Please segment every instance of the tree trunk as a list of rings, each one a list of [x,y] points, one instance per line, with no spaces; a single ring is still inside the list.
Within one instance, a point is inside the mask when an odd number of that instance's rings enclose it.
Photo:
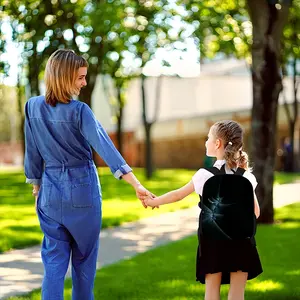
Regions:
[[[298,118],[298,101],[297,97],[298,91],[299,82],[297,80],[297,59],[295,56],[293,59],[293,98],[294,114],[294,118],[293,131],[290,133],[294,135],[291,136],[292,146],[292,151],[293,157],[292,155],[293,170],[294,172],[297,171],[298,167],[298,162],[300,161],[296,158],[295,151],[295,134],[296,126]],[[299,148],[298,151],[298,155],[299,157],[300,150]],[[294,38],[297,39],[297,37]]]
[[[37,53],[34,53],[30,58],[29,56],[28,71],[28,80],[30,87],[30,95],[31,97],[40,95],[39,82],[40,62]]]
[[[142,107],[143,111],[142,115],[145,133],[145,170],[146,178],[149,179],[151,178],[153,173],[152,158],[151,136],[151,129],[152,123],[147,121],[147,110],[146,103],[145,82],[145,77],[142,73],[141,78],[141,83],[142,103]]]
[[[288,121],[289,128],[290,148],[290,153],[285,153],[288,164],[288,168],[284,171],[292,172],[296,171],[297,168],[295,152],[295,133],[298,116],[298,109],[297,88],[297,73],[296,64],[297,60],[295,57],[293,60],[293,102],[292,109],[293,113],[290,112],[289,106],[285,98],[284,105],[285,108]]]
[[[290,125],[290,139],[291,151],[289,159],[290,159],[290,172],[294,172],[296,168],[295,167],[295,128],[296,122],[293,121]]]
[[[25,142],[24,125],[25,120],[24,116],[21,116],[20,132],[21,140],[20,139],[21,145],[21,150],[23,155],[22,158],[22,165],[24,164],[25,148]]]
[[[17,94],[18,106],[18,110],[20,121],[20,125],[19,129],[21,145],[21,150],[23,155],[22,158],[22,165],[24,164],[25,146],[25,140],[24,125],[25,119],[23,109],[24,111],[24,105],[23,101],[24,91],[22,91],[21,81],[22,67],[20,67],[17,79]]]
[[[122,87],[118,86],[117,87],[118,106],[117,119],[117,137],[118,149],[122,156],[123,152],[123,135],[122,131],[123,113],[123,107],[124,107],[122,99]]]
[[[276,8],[275,4],[271,4],[264,0],[249,0],[248,5],[253,27],[252,66],[253,97],[252,120],[252,158],[254,165],[254,173],[259,184],[256,190],[261,209],[261,215],[259,219],[260,223],[272,223],[274,220],[273,197],[273,189],[275,158],[278,101],[279,95],[282,88],[282,81],[280,73],[280,42],[284,26],[287,20],[289,6],[282,4],[280,10]]]
[[[151,178],[153,174],[152,155],[151,135],[151,133],[152,123],[148,123],[146,124],[145,125],[145,154],[146,172],[146,178],[149,179]]]

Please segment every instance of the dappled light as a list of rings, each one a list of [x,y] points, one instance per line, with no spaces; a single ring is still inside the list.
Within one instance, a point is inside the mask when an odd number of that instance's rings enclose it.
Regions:
[[[259,282],[252,283],[251,282],[247,288],[250,291],[254,291],[267,292],[276,290],[280,290],[284,289],[284,285],[283,284],[279,282],[275,282],[271,280],[268,280]]]
[[[186,230],[182,228],[179,230],[170,226],[173,221],[169,224],[161,217],[157,225],[162,226],[173,236],[174,242],[155,249],[151,249],[151,243],[162,238],[153,227],[146,226],[145,221],[141,220],[139,230],[134,234],[130,223],[120,229],[110,229],[102,234],[102,247],[113,254],[116,248],[112,243],[124,239],[125,243],[122,248],[124,252],[123,257],[127,258],[110,266],[101,267],[101,259],[105,254],[100,250],[100,269],[97,273],[95,285],[95,299],[112,299],[135,300],[145,299],[150,300],[169,300],[204,299],[204,285],[195,282],[195,259],[197,244],[196,234],[180,241],[179,231]],[[267,299],[278,300],[286,299],[291,300],[297,300],[300,296],[299,278],[300,268],[300,261],[296,258],[300,252],[300,246],[298,240],[300,233],[300,227],[294,228],[282,228],[283,223],[272,225],[259,225],[257,231],[257,243],[263,266],[264,271],[259,277],[248,282],[246,289],[246,299],[257,300],[263,300]],[[279,209],[278,215],[280,210],[299,212],[300,204],[295,204],[290,206]],[[71,281],[67,279],[65,296],[67,300],[71,300]],[[132,258],[133,245],[142,251],[149,250]],[[224,285],[221,290],[222,300],[227,298],[228,286]],[[38,299],[39,292],[35,292],[25,299]],[[144,234],[150,238],[138,240]],[[299,217],[299,213],[295,213],[295,217]],[[186,224],[187,220],[183,220],[182,224]],[[299,223],[298,220],[289,223]],[[198,220],[195,215],[195,223]],[[10,298],[21,300],[22,298]],[[128,235],[129,239],[125,240]]]
[[[15,170],[10,172],[0,171],[0,183],[2,187],[0,191],[0,252],[32,245],[39,244],[42,239],[42,233],[40,229],[34,206],[34,199],[31,194],[31,186],[25,183],[25,177],[22,170],[18,171]],[[188,197],[183,201],[167,206],[163,206],[158,209],[144,209],[136,196],[133,188],[123,181],[117,181],[113,176],[108,168],[98,168],[101,184],[103,188],[102,195],[103,200],[102,207],[103,215],[102,224],[102,228],[117,226],[123,223],[128,222],[135,221],[141,218],[149,217],[167,212],[190,207],[195,206],[199,200],[198,196],[194,194]],[[137,169],[135,173],[149,190],[158,195],[162,194],[173,188],[178,188],[190,180],[195,171],[188,170],[182,170],[179,173],[177,169],[161,170],[157,170],[152,180],[145,180],[143,169]]]
[[[206,229],[201,227],[206,214],[204,202],[200,220],[199,195],[192,191],[196,189],[205,199],[207,192],[202,187],[207,178],[203,169],[193,178],[198,169],[212,167],[214,160],[226,159],[227,167],[234,168],[244,168],[254,174],[245,173],[255,191],[253,216],[252,197],[249,217],[252,222],[259,213],[255,240],[227,241],[230,246],[247,244],[263,268],[263,273],[247,283],[245,300],[300,300],[300,294],[300,121],[299,108],[300,0],[79,0],[3,0],[0,7],[0,298],[11,296],[8,300],[40,300],[43,276],[42,249],[44,265],[47,271],[44,284],[53,279],[52,271],[61,272],[52,261],[63,257],[60,247],[73,255],[66,275],[64,299],[72,300],[71,265],[80,260],[78,278],[85,277],[80,288],[92,281],[84,268],[93,266],[97,255],[97,270],[94,288],[95,300],[197,300],[205,298],[205,286],[196,281],[196,261],[204,274],[217,271],[218,266],[205,271],[205,262],[211,267],[210,261],[222,266],[222,260],[212,250],[227,250],[205,240]],[[157,197],[171,191],[176,191],[158,199],[159,203],[175,202],[152,209],[143,205],[156,205],[140,183]],[[85,260],[89,241],[96,246],[100,229],[100,247],[93,259]],[[229,203],[221,204],[226,213],[223,217],[225,225],[234,224]],[[237,131],[229,125],[211,126],[222,119],[237,121],[241,126]],[[219,222],[217,211],[220,205],[215,200],[210,208],[211,222]],[[131,175],[121,178],[130,165],[139,182],[127,184]],[[220,300],[226,300],[230,285],[221,286]],[[81,173],[81,164],[92,166],[92,160],[99,166],[111,166],[88,169]],[[61,164],[63,173],[71,176],[62,182],[57,170]],[[256,266],[247,254],[248,272]],[[237,222],[248,222],[239,214],[235,214]],[[25,184],[24,165],[27,177],[35,185]],[[207,260],[205,245],[213,246],[206,251],[214,257]],[[221,187],[218,200],[227,199]],[[230,256],[226,254],[225,262],[233,266]],[[247,269],[236,264],[233,270]],[[176,201],[187,193],[192,193],[181,201]],[[49,240],[43,240],[42,227]],[[92,222],[87,229],[84,220]],[[254,194],[248,182],[249,194]]]

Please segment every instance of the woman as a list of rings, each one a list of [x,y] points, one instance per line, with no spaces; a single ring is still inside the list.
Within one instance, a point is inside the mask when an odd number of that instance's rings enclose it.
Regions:
[[[134,187],[137,195],[144,205],[142,198],[150,194],[139,182],[128,165],[116,149],[105,131],[97,120],[89,107],[85,103],[71,99],[73,95],[79,95],[81,88],[86,86],[86,78],[88,65],[85,59],[77,55],[71,50],[60,50],[54,51],[47,63],[45,73],[46,95],[31,98],[25,105],[25,168],[26,182],[33,185],[33,194],[36,198],[36,206],[41,228],[44,234],[41,252],[45,271],[42,287],[42,299],[63,299],[64,280],[71,254],[72,263],[73,299],[82,300],[93,299],[93,289],[99,243],[99,236],[101,225],[101,189],[97,171],[92,159],[92,148],[102,157],[117,179],[123,179]]]

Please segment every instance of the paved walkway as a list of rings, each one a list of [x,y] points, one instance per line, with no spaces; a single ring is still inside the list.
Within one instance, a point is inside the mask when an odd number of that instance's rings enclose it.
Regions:
[[[118,261],[124,259],[132,257],[138,253],[144,252],[152,248],[195,234],[197,229],[199,210],[197,206],[192,208],[164,214],[157,216],[126,224],[120,227],[102,230],[100,237],[101,244],[98,259],[98,268]],[[0,255],[0,300],[12,295],[23,294],[41,286],[43,274],[43,268],[40,256],[40,245],[22,250],[16,250]],[[274,187],[274,207],[279,207],[300,201],[300,183],[293,183]],[[69,271],[67,276],[71,276]]]

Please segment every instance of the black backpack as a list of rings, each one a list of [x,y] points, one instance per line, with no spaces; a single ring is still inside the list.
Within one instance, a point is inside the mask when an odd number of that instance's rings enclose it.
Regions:
[[[225,163],[220,170],[215,167],[205,169],[215,175],[205,182],[202,195],[199,205],[202,209],[200,214],[199,225],[199,234],[208,239],[215,240],[236,240],[251,239],[253,242],[256,229],[256,220],[254,212],[254,195],[252,185],[248,179],[242,176],[246,170],[239,168],[232,174],[225,174]]]

